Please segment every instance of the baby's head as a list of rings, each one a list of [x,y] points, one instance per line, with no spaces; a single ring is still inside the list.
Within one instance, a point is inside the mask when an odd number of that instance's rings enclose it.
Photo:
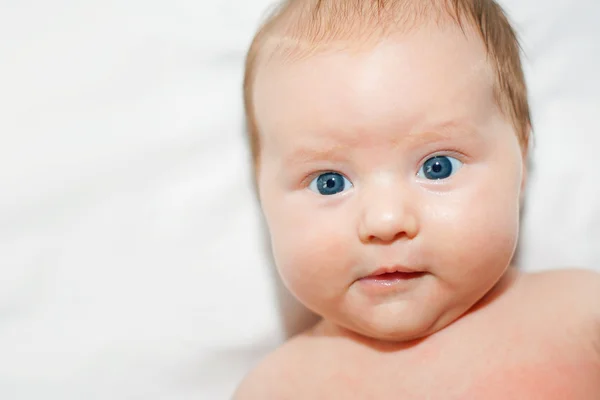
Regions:
[[[303,304],[334,324],[370,337],[391,340],[408,340],[428,335],[448,325],[482,298],[504,276],[514,252],[518,236],[519,210],[530,124],[526,90],[515,35],[499,6],[491,0],[292,0],[283,4],[258,33],[248,54],[245,84],[245,103],[258,192],[271,237],[274,258],[284,283]]]

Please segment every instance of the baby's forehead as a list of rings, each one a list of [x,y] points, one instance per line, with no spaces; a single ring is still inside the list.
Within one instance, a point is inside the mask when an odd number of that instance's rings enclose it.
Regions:
[[[340,137],[359,146],[368,146],[392,142],[399,132],[449,132],[455,137],[457,132],[474,130],[469,125],[487,125],[491,114],[497,114],[493,93],[493,79],[488,69],[473,72],[469,70],[475,61],[485,60],[478,51],[473,52],[469,47],[438,49],[441,38],[434,38],[426,49],[419,40],[401,45],[391,42],[358,54],[349,54],[341,52],[322,53],[299,61],[278,63],[274,61],[258,75],[254,99],[256,120],[261,136],[266,142],[284,137],[310,137],[319,142]],[[460,129],[439,129],[440,125],[450,125],[458,120],[462,121]],[[429,38],[429,34],[424,32],[423,37]],[[458,49],[466,54],[457,54]],[[454,58],[444,62],[445,58]],[[288,146],[296,142],[289,141]]]
[[[395,85],[398,90],[397,95],[402,96],[411,90],[417,92],[417,88],[412,87],[414,82],[443,86],[444,90],[466,91],[481,90],[492,93],[495,83],[495,74],[489,62],[484,44],[473,34],[466,33],[457,28],[424,28],[409,34],[397,35],[381,39],[372,43],[361,42],[356,46],[348,41],[331,43],[302,55],[286,53],[281,47],[272,49],[270,57],[264,59],[257,65],[254,101],[265,88],[274,88],[280,94],[292,88],[302,90],[312,88],[317,95],[338,81],[354,89],[360,87],[373,93],[384,91]],[[445,92],[440,92],[438,96],[444,96]]]

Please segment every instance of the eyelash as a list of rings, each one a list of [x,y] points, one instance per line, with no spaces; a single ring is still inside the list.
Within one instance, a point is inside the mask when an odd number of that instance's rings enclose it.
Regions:
[[[456,150],[442,150],[444,151],[439,151],[432,153],[428,153],[425,157],[421,158],[417,164],[419,169],[428,159],[435,157],[442,156],[453,157],[464,163],[466,163],[469,159],[463,152]]]
[[[327,169],[325,170],[321,170],[314,172],[313,172],[306,176],[301,180],[300,184],[302,188],[308,188],[310,184],[314,179],[323,174],[330,173],[339,173],[341,172],[331,169]]]

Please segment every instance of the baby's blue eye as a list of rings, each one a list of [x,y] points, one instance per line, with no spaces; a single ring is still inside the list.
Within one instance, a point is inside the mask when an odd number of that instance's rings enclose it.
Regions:
[[[352,187],[352,184],[347,178],[340,174],[335,172],[329,172],[321,174],[317,177],[310,183],[309,187],[312,191],[320,193],[322,195],[333,195],[341,192]]]
[[[427,159],[418,172],[418,176],[430,180],[439,180],[448,178],[462,166],[462,162],[453,157],[445,156],[437,156]]]

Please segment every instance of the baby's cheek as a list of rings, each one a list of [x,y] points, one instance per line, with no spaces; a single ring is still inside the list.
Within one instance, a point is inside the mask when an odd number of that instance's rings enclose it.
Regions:
[[[478,212],[477,210],[471,210],[465,217],[465,225],[460,232],[455,232],[457,239],[464,243],[465,250],[480,252],[504,252],[511,248],[516,240],[518,225],[518,219],[506,210],[499,209],[497,210],[482,210]]]
[[[311,302],[307,297],[334,298],[346,283],[344,279],[347,275],[352,261],[348,258],[350,250],[347,245],[340,227],[333,224],[315,224],[319,226],[308,224],[303,224],[299,229],[286,230],[274,236],[273,251],[279,274],[289,290],[293,293],[302,301]]]
[[[431,219],[427,222],[427,242],[435,245],[427,247],[433,257],[439,260],[441,264],[451,264],[461,268],[464,273],[472,273],[470,270],[508,263],[514,250],[518,232],[518,212],[516,205],[504,198],[494,198],[494,193],[467,193],[463,196],[438,205],[436,212],[429,213]]]

